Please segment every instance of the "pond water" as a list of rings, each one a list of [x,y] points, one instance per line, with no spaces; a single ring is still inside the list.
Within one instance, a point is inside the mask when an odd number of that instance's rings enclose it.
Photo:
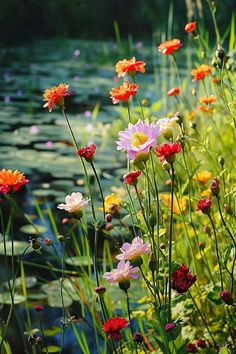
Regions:
[[[168,89],[177,84],[175,75],[161,77],[158,71],[152,72],[157,59],[155,49],[139,41],[126,48],[115,43],[55,40],[53,41],[40,41],[25,47],[1,49],[1,77],[0,98],[1,102],[0,125],[0,168],[19,169],[32,181],[27,187],[31,192],[27,194],[20,194],[20,204],[25,212],[31,215],[35,214],[35,200],[41,200],[41,211],[47,213],[48,206],[55,211],[55,204],[63,201],[66,194],[75,191],[85,192],[82,167],[76,156],[69,131],[59,110],[55,109],[50,113],[43,107],[42,93],[45,89],[63,82],[69,84],[73,95],[66,100],[68,116],[78,143],[83,146],[94,142],[98,147],[95,164],[106,194],[112,186],[122,187],[121,178],[125,171],[125,157],[117,153],[115,142],[119,129],[127,127],[126,110],[112,105],[109,96],[111,88],[119,85],[113,66],[118,60],[135,55],[137,59],[147,61],[147,74],[139,78],[142,98],[146,97],[153,106],[153,113],[166,112],[167,106],[166,99],[161,100]],[[48,326],[59,326],[61,318],[61,309],[48,307],[43,319]],[[23,354],[22,340],[17,329],[17,323],[13,323],[10,329],[11,343],[15,344],[14,354]],[[66,331],[64,353],[82,353],[78,347],[74,347],[74,334],[71,328]],[[91,319],[87,317],[87,326],[83,325],[91,352],[97,354],[89,326]],[[24,305],[18,304],[17,309],[21,325],[28,317]],[[19,219],[16,232],[17,237],[26,241],[30,233],[21,233],[20,226],[26,222]],[[30,262],[41,264],[43,259],[36,255],[29,257]],[[30,310],[33,328],[38,327],[36,314]],[[52,224],[46,223],[47,236],[53,237]],[[60,332],[49,342],[60,346]],[[1,282],[6,281],[6,274],[1,271]],[[45,276],[45,272],[36,270],[39,277]],[[102,204],[98,196],[95,202],[97,207]],[[166,58],[161,58],[161,65],[166,65]],[[93,173],[89,170],[90,180],[93,184]],[[93,191],[99,195],[96,184],[94,184]],[[41,223],[37,215],[33,222]],[[7,316],[5,307],[1,317]],[[132,114],[139,114],[138,107]],[[61,250],[59,246],[56,251],[61,255]],[[79,331],[81,324],[76,324]],[[76,313],[76,307],[72,310]]]

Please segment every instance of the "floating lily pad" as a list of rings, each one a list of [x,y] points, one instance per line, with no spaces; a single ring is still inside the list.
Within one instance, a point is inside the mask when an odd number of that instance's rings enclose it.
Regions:
[[[60,351],[60,347],[56,346],[47,346],[47,348],[43,348],[42,351],[44,353],[59,353]]]
[[[0,296],[0,304],[5,304],[10,305],[12,302],[11,297],[9,292],[5,292],[7,293],[1,293]],[[17,304],[21,303],[25,301],[25,297],[22,295],[15,293],[14,296],[14,303]]]
[[[29,242],[20,241],[14,241],[14,255],[16,256],[20,256],[24,253],[25,254],[27,254],[34,251],[33,250],[30,246],[29,248]],[[8,256],[12,256],[12,242],[10,241],[6,241],[6,255]],[[0,243],[0,255],[4,255],[5,253],[3,240]],[[27,248],[28,246],[28,250]]]
[[[82,256],[78,256],[74,257],[71,257],[65,260],[65,264],[66,263],[69,265],[79,267],[83,267],[88,266],[93,264],[93,262],[91,258],[90,257]]]
[[[21,232],[27,234],[34,235],[38,235],[39,233],[41,234],[46,232],[47,231],[47,227],[46,227],[42,225],[35,224],[34,226],[32,225],[23,225],[20,229]]]

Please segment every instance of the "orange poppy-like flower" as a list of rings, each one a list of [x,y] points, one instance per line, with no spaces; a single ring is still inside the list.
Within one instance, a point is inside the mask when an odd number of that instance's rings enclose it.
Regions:
[[[160,44],[158,48],[159,52],[161,52],[163,54],[167,55],[171,54],[175,51],[179,49],[182,45],[181,41],[178,39],[174,39],[172,40],[166,41]]]
[[[60,106],[58,107],[63,108],[64,104],[64,97],[72,95],[72,93],[68,91],[68,89],[69,85],[64,84],[66,83],[62,83],[58,85],[60,86],[54,86],[50,88],[52,89],[47,89],[45,90],[43,95],[44,99],[44,101],[48,101],[42,106],[45,108],[47,107],[49,112],[51,112],[54,104],[57,106]]]
[[[111,97],[113,105],[114,104],[118,103],[121,101],[127,102],[129,100],[130,96],[138,94],[137,93],[138,85],[136,84],[132,84],[128,81],[126,81],[118,88],[112,88],[112,90],[110,92]]]
[[[176,96],[180,93],[180,89],[178,87],[174,87],[167,92],[167,96]]]
[[[212,114],[213,112],[213,108],[209,106],[199,106],[198,109],[203,112],[205,113]]]
[[[192,68],[191,73],[193,76],[193,81],[198,80],[202,80],[211,73],[212,70],[211,67],[205,64],[202,64],[199,68],[195,69],[193,69]]]
[[[213,103],[217,101],[217,100],[216,96],[212,95],[205,97],[201,97],[200,100],[201,104],[208,104],[206,105]]]
[[[115,70],[118,74],[118,77],[123,77],[127,74],[133,76],[138,72],[144,73],[145,71],[145,67],[146,63],[143,61],[136,61],[136,58],[134,57],[131,59],[124,59],[120,61],[117,62],[115,66]]]
[[[204,184],[208,182],[208,181],[212,179],[212,173],[208,171],[201,171],[197,172],[193,177],[193,180],[195,180],[202,184]]]
[[[26,178],[23,173],[22,173],[17,170],[14,171],[10,170],[9,170],[4,169],[0,170],[0,192],[4,193],[2,194],[6,194],[12,189],[14,190],[12,191],[17,191],[20,187],[29,182],[28,178],[27,180]]]
[[[195,30],[196,30],[196,22],[191,22],[187,24],[186,23],[185,30],[185,31],[189,33]]]
[[[214,76],[213,78],[212,76],[212,80],[213,84],[218,84],[220,81],[220,79]]]

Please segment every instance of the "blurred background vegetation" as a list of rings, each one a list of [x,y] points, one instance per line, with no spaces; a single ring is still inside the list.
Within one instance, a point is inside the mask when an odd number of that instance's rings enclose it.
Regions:
[[[0,46],[23,44],[38,39],[65,38],[88,39],[114,39],[114,22],[117,21],[122,36],[126,36],[131,33],[135,37],[144,38],[151,38],[153,33],[160,32],[170,33],[172,29],[176,36],[183,32],[183,25],[188,21],[193,19],[198,20],[205,24],[208,29],[213,32],[213,26],[206,0],[154,0],[148,1],[136,0],[33,0],[1,0],[0,23],[1,23],[0,40]],[[217,18],[220,30],[224,32],[228,25],[232,14],[236,9],[236,0],[216,0],[217,12]],[[174,28],[168,28],[168,19],[172,12],[174,19],[173,24]]]

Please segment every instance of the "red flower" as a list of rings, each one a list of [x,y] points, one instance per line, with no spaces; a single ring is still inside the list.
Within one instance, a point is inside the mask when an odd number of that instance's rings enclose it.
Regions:
[[[175,154],[180,152],[181,148],[181,144],[177,142],[172,142],[174,143],[165,143],[155,148],[155,151],[158,157],[161,157],[160,161],[166,160],[167,162],[172,163],[175,161]]]
[[[180,93],[180,89],[178,87],[174,87],[167,92],[167,96],[176,96]]]
[[[193,77],[193,81],[198,80],[202,80],[211,73],[211,67],[205,64],[202,64],[199,68],[195,69],[193,69],[191,70],[191,74],[192,74],[194,78]]]
[[[221,291],[220,294],[221,299],[228,305],[233,305],[234,301],[232,295],[232,293],[228,290],[223,290],[225,291]]]
[[[36,305],[34,308],[34,309],[36,312],[40,312],[43,311],[44,307],[40,305]]]
[[[0,171],[0,192],[3,192],[1,193],[6,194],[12,189],[14,192],[18,190],[20,187],[29,182],[29,180],[25,178],[24,174],[15,169],[15,171],[3,169],[1,170]]]
[[[66,83],[62,83],[58,86],[54,86],[50,88],[52,89],[47,89],[45,90],[43,95],[44,99],[44,101],[48,101],[44,104],[44,108],[48,107],[48,111],[51,112],[54,104],[62,108],[63,108],[64,104],[64,97],[72,95],[72,93],[67,91],[69,90],[68,89],[69,85],[64,84]]]
[[[198,339],[196,345],[198,346],[196,347],[202,348],[206,348],[206,341],[202,339]]]
[[[203,199],[199,200],[197,207],[197,211],[198,210],[202,211],[203,214],[209,214],[211,209],[212,202],[211,198],[207,199]]]
[[[196,22],[191,22],[187,24],[186,23],[185,30],[185,31],[189,33],[195,30],[196,30]]]
[[[129,100],[130,96],[138,94],[137,93],[138,85],[136,84],[132,84],[128,81],[126,81],[118,88],[112,88],[112,90],[110,92],[111,97],[113,105],[114,104],[118,103],[121,101],[127,102]]]
[[[165,328],[165,332],[168,332],[174,329],[175,327],[176,329],[176,324],[174,323],[168,323],[166,324],[164,330]]]
[[[77,153],[81,158],[85,158],[86,161],[91,162],[93,159],[93,155],[94,155],[96,150],[96,146],[95,144],[91,144],[90,146],[83,148],[79,148],[77,151]]]
[[[120,331],[128,326],[128,321],[124,318],[119,317],[115,317],[107,320],[104,324],[103,329],[106,334],[107,334],[108,338],[118,340],[118,341],[120,340],[122,336],[120,332]]]
[[[135,57],[131,58],[133,59],[124,59],[117,62],[115,66],[115,70],[118,74],[118,77],[123,77],[127,74],[131,75],[132,76],[136,74],[136,72],[146,73],[145,72],[145,65],[146,65],[144,61],[136,61]]]
[[[173,290],[180,294],[186,293],[188,290],[194,283],[197,279],[196,275],[192,275],[192,274],[189,269],[186,265],[182,264],[173,274],[172,272],[171,281],[171,285]]]
[[[158,48],[159,52],[161,52],[163,54],[167,55],[171,54],[175,51],[179,49],[182,45],[182,44],[179,39],[174,39],[172,40],[166,41],[160,44]]]
[[[197,348],[196,348],[195,344],[189,343],[186,347],[187,352],[193,353],[197,352]]]
[[[123,183],[125,184],[132,185],[136,185],[138,183],[137,179],[141,174],[142,173],[141,170],[136,170],[138,171],[132,171],[127,174],[126,173],[123,177]]]

